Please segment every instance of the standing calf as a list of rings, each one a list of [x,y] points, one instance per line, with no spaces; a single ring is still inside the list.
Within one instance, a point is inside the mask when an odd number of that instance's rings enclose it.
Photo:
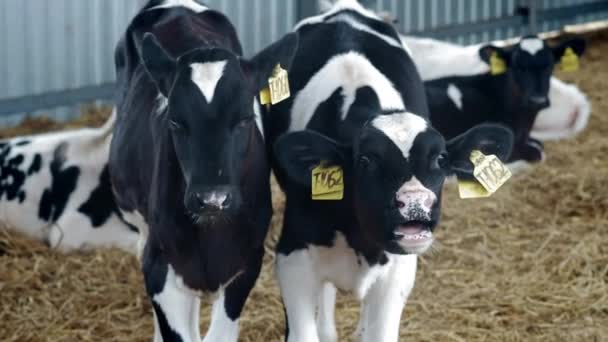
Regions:
[[[264,250],[263,244],[272,213],[268,163],[260,119],[256,113],[257,104],[254,97],[265,85],[278,62],[284,69],[289,69],[297,43],[296,34],[288,35],[250,60],[240,58],[241,48],[233,27],[226,17],[193,1],[166,0],[149,2],[134,19],[116,50],[116,61],[119,91],[117,98],[118,117],[110,150],[110,172],[117,202],[127,219],[141,223],[145,246],[142,257],[145,286],[155,311],[155,341],[199,341],[199,296],[208,294],[214,298],[211,324],[204,341],[237,341],[239,315],[260,271]]]
[[[293,95],[291,99],[271,108],[265,115],[269,138],[274,142],[275,175],[287,195],[283,229],[277,248],[276,269],[287,316],[289,341],[337,341],[333,318],[335,287],[353,292],[363,305],[356,336],[363,341],[398,341],[401,311],[414,283],[418,255],[429,249],[433,241],[433,232],[439,220],[442,188],[446,176],[455,174],[470,178],[472,166],[468,159],[471,151],[476,148],[506,159],[510,151],[513,137],[509,130],[498,125],[481,125],[447,142],[430,124],[423,84],[411,59],[403,48],[395,30],[354,1],[340,1],[326,14],[307,19],[297,26],[300,42],[290,75]],[[316,201],[311,198],[312,170],[322,164],[341,168],[332,180],[343,184],[343,193],[331,200]]]

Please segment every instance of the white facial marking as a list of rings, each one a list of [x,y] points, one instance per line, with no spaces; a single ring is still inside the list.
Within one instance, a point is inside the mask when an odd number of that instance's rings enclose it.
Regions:
[[[458,109],[462,110],[463,105],[462,102],[462,98],[463,96],[459,88],[457,87],[453,84],[449,84],[447,89],[447,93],[448,97],[452,100]]]
[[[223,74],[227,61],[216,61],[218,62],[198,63],[191,64],[192,73],[191,78],[201,91],[208,103],[212,102],[216,87]]]
[[[372,125],[384,133],[400,150],[406,159],[409,158],[409,154],[415,139],[418,135],[426,130],[428,125],[424,119],[414,114],[405,112],[406,113],[400,113],[388,115],[383,115],[379,116],[373,120]]]
[[[534,55],[543,48],[544,45],[542,40],[537,38],[525,38],[527,39],[522,39],[520,43],[520,46],[522,50],[526,51],[532,55]]]
[[[330,97],[338,88],[342,88],[344,99],[341,115],[343,120],[346,116],[350,107],[355,100],[355,96],[358,89],[365,86],[371,87],[379,98],[381,109],[403,109],[404,105],[401,96],[390,80],[372,65],[370,61],[360,54],[354,51],[332,57],[308,82],[304,88],[297,94],[292,107],[292,119],[289,130],[293,131],[305,129],[319,105]]]
[[[191,0],[165,0],[162,4],[151,8],[148,10],[163,8],[180,7],[184,7],[198,13],[202,12],[208,9],[208,8],[195,1]]]

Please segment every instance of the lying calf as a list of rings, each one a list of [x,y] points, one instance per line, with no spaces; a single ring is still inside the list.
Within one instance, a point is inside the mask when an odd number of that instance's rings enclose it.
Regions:
[[[296,27],[300,42],[290,75],[293,95],[291,99],[271,108],[265,115],[270,138],[274,141],[276,176],[287,196],[283,229],[277,248],[276,269],[287,316],[289,341],[333,341],[337,340],[333,319],[335,287],[353,292],[363,305],[356,336],[363,341],[398,341],[401,311],[414,283],[418,255],[429,249],[433,241],[433,232],[439,220],[444,179],[449,175],[470,176],[473,168],[468,158],[472,150],[478,149],[507,158],[514,138],[508,129],[495,125],[481,125],[447,142],[431,125],[422,82],[411,59],[403,48],[394,29],[354,1],[341,1],[323,15],[306,19]],[[320,183],[332,191],[320,192],[313,190]],[[313,192],[325,200],[312,199]]]
[[[583,41],[578,39],[569,41],[552,50],[539,40],[529,37],[524,43],[538,46],[539,50],[529,55],[521,49],[521,43],[500,49],[507,64],[506,73],[496,76],[490,74],[489,52],[505,45],[505,42],[496,42],[493,46],[483,45],[461,46],[431,39],[407,37],[402,37],[402,41],[412,50],[412,57],[426,83],[431,110],[432,118],[440,129],[449,134],[451,130],[460,132],[483,120],[507,123],[515,130],[522,140],[527,136],[528,142],[518,145],[511,159],[521,165],[537,161],[543,158],[542,142],[536,140],[551,140],[571,137],[583,130],[587,123],[590,112],[590,105],[584,94],[575,86],[569,85],[549,75],[554,63],[558,62],[566,46],[572,46],[579,55],[584,51]],[[531,91],[536,91],[544,103],[534,104],[529,101]],[[545,64],[546,70],[542,71],[526,67],[526,63]]]
[[[241,59],[241,47],[232,24],[224,15],[192,1],[149,1],[133,20],[117,48],[116,59],[118,78],[117,119],[110,151],[109,166],[116,201],[128,220],[141,223],[144,246],[142,258],[145,286],[155,312],[155,341],[199,341],[199,296],[210,295],[214,300],[211,324],[204,341],[238,341],[238,318],[260,271],[264,250],[263,244],[272,213],[268,163],[260,119],[256,114],[257,103],[253,97],[264,87],[277,63],[288,70],[297,44],[296,35],[288,35],[250,60]]]
[[[585,44],[582,39],[573,39],[551,48],[542,40],[534,36],[525,36],[516,45],[506,48],[501,48],[491,45],[482,46],[479,50],[480,57],[488,64],[492,64],[492,59],[498,59],[502,65],[499,71],[472,76],[461,76],[447,77],[425,82],[426,90],[433,124],[440,132],[448,137],[454,137],[476,124],[487,122],[493,122],[505,124],[512,129],[515,135],[515,146],[509,161],[540,162],[543,158],[543,148],[540,142],[530,137],[533,125],[540,110],[547,108],[550,104],[548,95],[551,74],[557,61],[570,49],[579,56],[584,52]]]
[[[30,237],[47,242],[52,247],[65,252],[100,247],[117,247],[130,252],[135,249],[138,238],[137,228],[124,220],[113,198],[107,164],[111,134],[115,118],[114,114],[103,127],[21,137],[0,141],[0,222],[9,228],[24,233]]]

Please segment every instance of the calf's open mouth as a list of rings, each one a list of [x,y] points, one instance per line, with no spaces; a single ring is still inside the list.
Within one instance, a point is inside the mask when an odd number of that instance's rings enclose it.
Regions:
[[[408,246],[417,247],[418,245],[422,245],[427,244],[432,241],[433,237],[431,230],[432,225],[434,224],[430,221],[426,221],[415,220],[411,221],[408,221],[398,225],[397,226],[394,231],[395,239],[401,244],[407,247]]]

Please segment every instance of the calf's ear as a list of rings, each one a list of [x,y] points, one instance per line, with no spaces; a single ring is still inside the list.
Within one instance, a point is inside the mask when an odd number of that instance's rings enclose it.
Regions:
[[[563,42],[556,46],[552,48],[553,54],[556,61],[559,61],[564,54],[567,48],[571,48],[576,55],[580,57],[585,51],[586,47],[586,41],[581,38],[574,38]]]
[[[146,33],[143,38],[141,49],[141,55],[142,63],[147,73],[156,85],[158,90],[166,97],[167,97],[172,85],[172,76],[176,67],[176,63],[162,47],[155,36],[150,33]]]
[[[447,148],[449,156],[452,174],[453,172],[459,177],[466,179],[470,178],[473,174],[474,167],[470,159],[470,155],[473,150],[478,150],[487,155],[496,155],[501,161],[506,162],[510,156],[514,142],[514,136],[512,131],[508,128],[502,125],[494,124],[482,124],[476,126],[447,142]]]
[[[345,146],[321,134],[307,130],[283,134],[274,144],[274,154],[280,168],[285,171],[287,175],[290,179],[298,184],[305,186],[310,186],[311,182],[311,174],[312,170],[323,162],[328,166],[340,166],[344,168],[351,159],[349,149]]]
[[[492,45],[486,45],[481,47],[479,51],[479,55],[482,60],[489,65],[491,56],[495,53],[504,61],[506,65],[510,65],[510,60],[511,54],[509,50]]]
[[[256,92],[266,87],[273,70],[278,63],[282,68],[288,71],[290,70],[298,45],[298,33],[289,33],[280,40],[272,44],[248,61],[241,59],[241,65],[244,71],[254,88]]]

